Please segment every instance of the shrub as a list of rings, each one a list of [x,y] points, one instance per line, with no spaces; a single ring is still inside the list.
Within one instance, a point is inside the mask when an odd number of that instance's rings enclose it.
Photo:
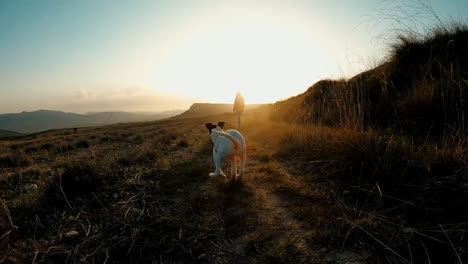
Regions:
[[[144,146],[141,148],[139,148],[134,151],[130,152],[126,152],[121,155],[117,160],[117,163],[124,166],[133,166],[138,164],[149,163],[157,161],[161,156],[161,154],[155,149],[154,149],[149,146]]]
[[[68,199],[72,200],[83,195],[86,195],[96,191],[103,181],[99,174],[96,163],[85,160],[71,160],[63,165],[63,171],[55,175],[52,179],[49,187],[45,194],[54,201],[60,201],[64,202]],[[53,199],[58,196],[60,200]]]
[[[49,143],[45,143],[39,146],[39,149],[44,150],[50,150],[54,148],[54,145],[52,143],[48,142]]]
[[[184,139],[183,139],[181,140],[180,140],[178,145],[181,147],[185,147],[185,148],[189,147],[189,143]]]
[[[89,143],[85,140],[80,140],[82,141],[77,141],[79,142],[75,143],[75,147],[76,149],[83,148],[89,148]]]
[[[100,138],[100,142],[106,143],[111,141],[111,138],[108,136],[104,136]]]
[[[25,148],[24,151],[27,153],[33,153],[38,151],[38,147],[34,145],[35,146],[30,146]]]
[[[138,144],[142,144],[144,141],[143,137],[140,135],[135,135],[132,140],[133,143]]]
[[[24,154],[20,153],[8,153],[10,152],[6,153],[0,154],[0,167],[11,168],[26,166],[28,166],[32,164],[32,159],[28,156]]]
[[[17,150],[21,149],[22,145],[20,144],[13,144],[9,145],[9,148],[12,150]]]

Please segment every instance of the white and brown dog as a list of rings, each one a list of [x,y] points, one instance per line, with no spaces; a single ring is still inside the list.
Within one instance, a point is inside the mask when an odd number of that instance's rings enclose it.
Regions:
[[[218,124],[206,123],[205,126],[210,132],[212,141],[214,145],[213,150],[213,158],[216,169],[214,173],[209,174],[210,177],[221,176],[227,177],[222,171],[221,166],[223,160],[229,160],[231,163],[231,178],[240,180],[243,176],[246,159],[246,146],[244,138],[241,133],[236,130],[232,129],[223,132],[225,122],[218,122]],[[240,165],[239,170],[237,168],[238,160],[240,160]]]

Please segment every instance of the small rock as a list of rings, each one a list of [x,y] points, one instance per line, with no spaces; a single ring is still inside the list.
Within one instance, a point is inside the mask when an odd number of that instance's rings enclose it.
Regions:
[[[64,237],[69,238],[74,237],[80,234],[79,233],[79,232],[75,230],[72,230],[64,234]]]
[[[37,184],[33,183],[34,184],[29,184],[24,187],[24,190],[29,191],[33,190],[37,190],[38,188]]]

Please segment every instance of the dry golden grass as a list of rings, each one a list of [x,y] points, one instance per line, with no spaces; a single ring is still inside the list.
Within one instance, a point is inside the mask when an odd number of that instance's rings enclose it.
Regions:
[[[341,218],[349,227],[342,245],[359,242],[374,250],[376,256],[381,256],[381,261],[393,263],[463,263],[467,261],[468,242],[465,237],[468,215],[463,208],[468,208],[467,169],[466,107],[468,81],[466,83],[468,28],[457,24],[444,28],[438,28],[425,38],[402,37],[384,64],[347,80],[326,80],[316,83],[303,94],[275,104],[270,107],[269,124],[265,125],[274,131],[273,141],[276,151],[275,157],[302,171],[307,182],[310,177],[315,185],[319,177],[327,182],[342,213]]]
[[[276,121],[274,116],[265,115],[260,122],[256,115],[245,121],[248,134],[254,136],[270,153],[262,159],[266,162],[272,159],[287,164],[288,169],[299,171],[296,176],[307,186],[321,186],[324,192],[334,200],[333,209],[326,214],[335,226],[334,232],[325,232],[325,236],[335,242],[341,241],[343,248],[357,250],[355,245],[362,245],[357,248],[371,249],[380,261],[402,263],[411,262],[422,263],[426,262],[439,263],[449,260],[455,262],[465,259],[468,243],[464,235],[467,228],[466,220],[468,216],[463,208],[467,207],[468,195],[466,189],[468,176],[467,172],[466,141],[464,135],[443,136],[440,141],[423,141],[419,143],[411,138],[373,129],[362,130],[357,127],[328,127],[317,125],[303,125],[292,122]],[[311,205],[304,204],[303,211]]]

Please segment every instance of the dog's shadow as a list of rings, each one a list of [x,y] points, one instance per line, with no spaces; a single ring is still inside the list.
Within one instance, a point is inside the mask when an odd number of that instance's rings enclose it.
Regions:
[[[223,196],[222,203],[223,208],[222,213],[224,224],[228,233],[234,234],[246,231],[247,222],[256,221],[257,217],[252,207],[253,203],[253,194],[251,188],[246,185],[241,181],[237,181],[232,179],[225,179],[224,181],[220,181],[218,187]]]

